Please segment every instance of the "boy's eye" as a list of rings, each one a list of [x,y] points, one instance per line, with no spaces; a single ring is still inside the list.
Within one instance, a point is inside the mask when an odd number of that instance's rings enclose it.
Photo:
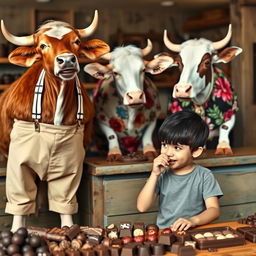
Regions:
[[[175,148],[178,152],[179,151],[183,149],[179,146],[175,146]]]
[[[166,148],[168,144],[164,143],[162,143],[162,147],[165,147]]]

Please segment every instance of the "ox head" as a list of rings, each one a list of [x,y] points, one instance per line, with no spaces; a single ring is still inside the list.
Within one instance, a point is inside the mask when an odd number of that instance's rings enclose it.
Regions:
[[[62,80],[72,80],[79,71],[78,57],[82,55],[92,59],[96,58],[109,51],[109,46],[101,40],[94,39],[86,42],[82,42],[82,38],[90,36],[96,29],[98,22],[98,13],[96,10],[95,13],[94,18],[90,26],[84,29],[76,29],[67,23],[59,21],[49,21],[41,26],[36,33],[28,36],[24,36],[20,37],[12,35],[5,27],[3,20],[1,20],[1,27],[4,37],[10,42],[21,47],[16,48],[9,56],[9,61],[14,64],[28,67],[32,65],[36,62],[41,61],[44,68],[47,72],[54,75]]]
[[[84,71],[88,73],[94,77],[98,79],[107,78],[112,75],[119,93],[123,99],[123,104],[131,107],[135,107],[145,103],[146,101],[145,95],[143,89],[144,76],[146,71],[147,61],[143,60],[143,56],[147,55],[152,49],[152,42],[148,39],[147,46],[143,49],[130,45],[123,47],[118,47],[110,53],[104,55],[101,57],[109,60],[109,64],[104,66],[98,63],[92,63],[85,66]]]
[[[180,73],[180,79],[173,89],[173,97],[181,99],[190,100],[197,104],[202,104],[206,101],[212,90],[213,82],[213,63],[227,63],[242,52],[242,49],[238,47],[232,47],[226,48],[220,52],[216,51],[221,49],[230,41],[232,33],[231,26],[230,24],[228,32],[224,39],[217,42],[212,42],[205,39],[194,39],[186,41],[181,44],[174,44],[168,39],[166,29],[164,32],[164,42],[167,48],[174,52],[180,53],[179,55],[163,54],[156,55],[156,61],[160,67],[164,70],[169,67],[174,66],[178,66]]]

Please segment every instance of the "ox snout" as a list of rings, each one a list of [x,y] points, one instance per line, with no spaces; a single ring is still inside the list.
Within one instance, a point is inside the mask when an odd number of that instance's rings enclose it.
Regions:
[[[75,76],[79,71],[80,70],[77,58],[74,54],[69,54],[65,53],[67,54],[63,54],[56,56],[54,66],[55,64],[54,70],[55,68],[55,75],[59,77],[64,80],[70,80],[74,78]]]
[[[143,91],[129,91],[131,92],[127,92],[124,97],[124,104],[129,106],[133,106],[135,107],[139,105],[144,104],[146,102],[145,97],[145,95]]]
[[[173,97],[176,98],[190,98],[192,97],[192,93],[193,89],[191,84],[181,85],[182,84],[177,84],[174,86],[173,93]]]

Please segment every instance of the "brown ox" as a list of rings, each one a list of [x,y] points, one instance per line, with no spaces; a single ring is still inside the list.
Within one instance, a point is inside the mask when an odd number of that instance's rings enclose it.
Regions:
[[[8,157],[7,172],[7,194],[8,202],[5,211],[14,215],[12,231],[25,224],[24,216],[35,212],[35,200],[37,189],[34,180],[37,173],[41,180],[46,180],[48,184],[49,210],[61,213],[61,225],[72,225],[71,215],[77,211],[77,206],[75,194],[80,181],[85,148],[92,132],[92,121],[94,114],[93,106],[86,92],[81,88],[77,75],[79,71],[78,57],[84,55],[92,60],[109,51],[109,46],[102,41],[97,39],[81,42],[82,38],[90,36],[96,28],[98,21],[98,14],[96,10],[92,24],[84,29],[76,29],[67,23],[58,21],[50,21],[41,26],[36,33],[28,36],[18,37],[10,34],[1,20],[1,27],[3,34],[8,41],[21,47],[16,48],[9,56],[9,61],[14,64],[22,66],[30,67],[21,78],[14,82],[6,92],[0,98],[0,152]],[[71,140],[76,139],[71,142],[66,139],[72,133]],[[63,140],[57,141],[64,133]],[[56,182],[53,190],[49,187]],[[26,133],[31,127],[35,129]],[[43,89],[42,94],[37,92]],[[37,83],[39,88],[35,89]],[[80,137],[76,138],[80,132]],[[72,177],[68,181],[67,177]],[[69,169],[69,173],[65,169]]]

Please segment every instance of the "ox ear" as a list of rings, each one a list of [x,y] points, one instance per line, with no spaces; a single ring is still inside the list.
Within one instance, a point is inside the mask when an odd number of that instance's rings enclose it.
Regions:
[[[239,55],[242,51],[242,49],[238,47],[232,46],[234,47],[230,47],[226,48],[220,52],[218,54],[214,55],[213,60],[214,63],[227,63],[231,61],[234,58]]]
[[[106,53],[107,53],[110,51],[110,47],[106,43],[101,40],[95,39],[91,40],[90,40],[81,44],[81,48],[80,53],[91,59],[95,59]]]
[[[163,71],[172,66],[175,65],[174,60],[175,59],[170,56],[163,56],[157,55],[153,60],[146,62],[146,72],[148,72],[154,75],[162,73]]]
[[[103,79],[109,77],[111,74],[111,70],[109,66],[110,65],[105,66],[98,63],[89,63],[91,64],[87,64],[84,68],[84,71],[92,76],[97,79]]]
[[[41,60],[41,55],[36,52],[36,48],[34,47],[19,47],[12,51],[8,57],[9,61],[14,64],[17,65],[21,66],[30,67],[34,63],[37,61]]]

